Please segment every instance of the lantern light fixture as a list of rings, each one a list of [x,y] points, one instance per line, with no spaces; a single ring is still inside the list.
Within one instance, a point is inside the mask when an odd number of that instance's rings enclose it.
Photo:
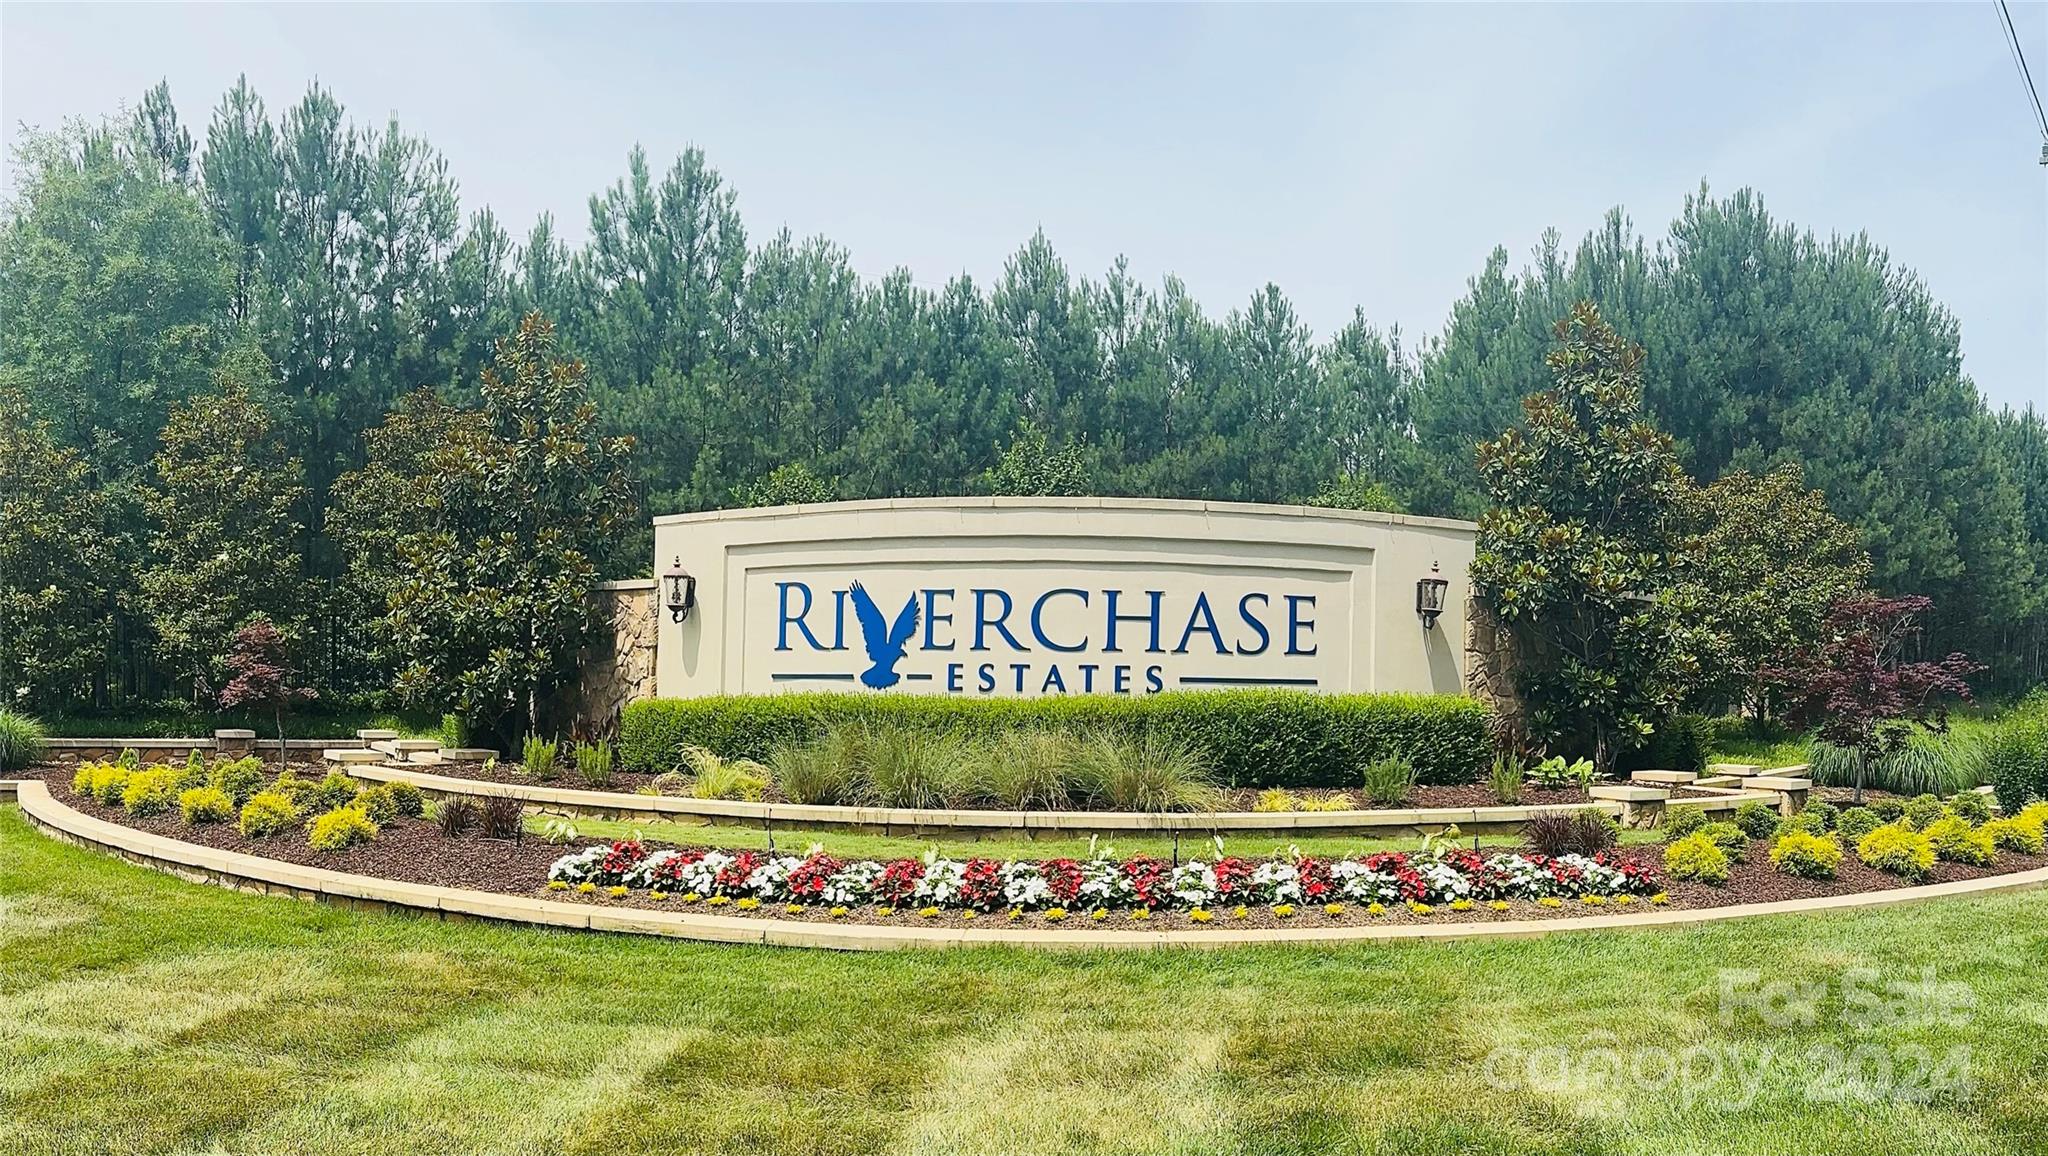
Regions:
[[[1433,561],[1430,575],[1418,580],[1416,586],[1416,609],[1425,629],[1432,629],[1443,610],[1448,582],[1441,574],[1439,565]]]
[[[681,566],[680,556],[677,556],[671,567],[664,572],[665,602],[673,622],[680,624],[688,618],[696,602],[696,578]]]

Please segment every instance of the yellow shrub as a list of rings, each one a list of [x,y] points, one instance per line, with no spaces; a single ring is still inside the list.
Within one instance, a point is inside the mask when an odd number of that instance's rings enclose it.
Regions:
[[[1290,792],[1283,788],[1268,788],[1260,792],[1253,806],[1255,812],[1292,812],[1296,806],[1296,800]]]
[[[1995,861],[1996,851],[1992,837],[1971,826],[1967,819],[1959,816],[1951,816],[1932,823],[1923,832],[1938,859],[1982,866],[1989,865]]]
[[[252,838],[263,838],[283,830],[297,820],[300,812],[288,797],[272,792],[261,792],[251,797],[241,810],[239,826],[243,835]]]
[[[1695,880],[1718,885],[1726,882],[1730,875],[1729,857],[1716,842],[1705,835],[1696,833],[1677,840],[1667,845],[1665,853],[1665,869],[1674,879]]]
[[[177,803],[178,790],[174,772],[163,766],[153,766],[149,769],[127,776],[120,803],[129,814],[140,817],[154,816],[171,810]]]
[[[2016,817],[1991,820],[1978,829],[1989,838],[1997,849],[2032,855],[2042,854],[2044,849],[2044,831],[2042,825],[2026,823]]]
[[[213,787],[195,787],[183,791],[178,798],[178,805],[184,822],[192,825],[226,821],[234,814],[233,801],[227,794]]]
[[[309,843],[314,849],[326,852],[336,852],[373,840],[379,832],[379,828],[362,809],[345,805],[313,818],[307,825]]]
[[[1788,831],[1777,839],[1770,853],[1772,864],[1784,873],[1805,878],[1834,878],[1844,854],[1842,848],[1833,837],[1796,829]]]
[[[1924,879],[1932,868],[1936,857],[1934,849],[1927,837],[1903,824],[1887,824],[1867,834],[1858,842],[1857,853],[1862,862],[1874,868],[1914,880]]]

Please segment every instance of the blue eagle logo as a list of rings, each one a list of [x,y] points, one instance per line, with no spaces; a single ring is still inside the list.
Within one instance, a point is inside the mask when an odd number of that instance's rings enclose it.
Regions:
[[[848,588],[862,633],[865,650],[872,665],[859,675],[859,681],[869,687],[881,690],[895,685],[900,679],[894,668],[904,655],[906,646],[919,625],[919,612],[915,592],[909,597],[892,626],[887,624],[880,609],[858,580]]]

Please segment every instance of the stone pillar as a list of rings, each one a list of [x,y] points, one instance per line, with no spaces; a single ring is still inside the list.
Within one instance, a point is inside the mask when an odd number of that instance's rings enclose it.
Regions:
[[[621,710],[629,703],[656,695],[655,651],[660,609],[656,579],[601,583],[591,594],[607,627],[580,658],[580,673],[572,715],[577,730],[606,734],[614,730]]]
[[[1489,706],[1493,712],[1498,735],[1516,746],[1528,732],[1526,708],[1514,686],[1515,640],[1508,629],[1498,624],[1490,608],[1477,595],[1468,596],[1466,607],[1466,692]]]
[[[217,729],[214,733],[214,749],[217,757],[227,759],[241,758],[252,753],[255,745],[255,731],[251,729]]]

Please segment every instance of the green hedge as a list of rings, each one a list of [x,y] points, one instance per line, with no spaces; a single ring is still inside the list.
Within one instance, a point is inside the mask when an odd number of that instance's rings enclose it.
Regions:
[[[832,725],[861,721],[978,735],[1025,728],[1133,734],[1154,733],[1182,739],[1206,751],[1227,786],[1358,787],[1361,765],[1393,755],[1411,760],[1423,785],[1477,782],[1491,758],[1490,720],[1482,703],[1462,696],[1390,694],[1320,695],[1301,691],[1252,690],[1159,693],[1144,697],[1071,696],[1030,699],[986,699],[897,694],[811,693],[647,700],[626,706],[621,723],[621,757],[631,771],[662,771],[676,766],[685,745],[703,746],[725,757],[764,758],[777,746],[811,740]]]

